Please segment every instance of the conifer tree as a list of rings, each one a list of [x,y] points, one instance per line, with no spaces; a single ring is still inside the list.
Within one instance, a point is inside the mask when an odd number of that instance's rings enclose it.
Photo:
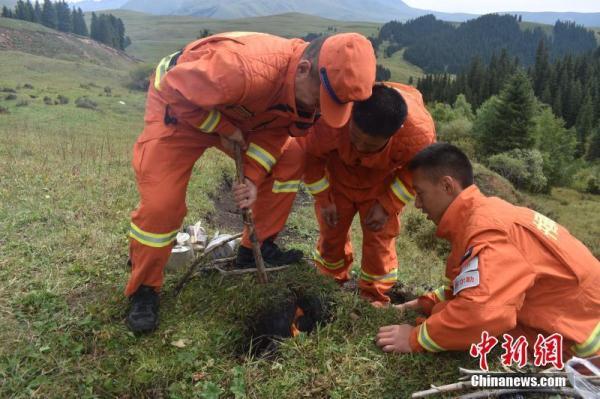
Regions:
[[[53,3],[49,0],[44,0],[42,8],[42,24],[50,28],[55,29],[57,28],[57,14],[56,9]]]
[[[56,2],[55,5],[57,16],[57,29],[62,32],[72,32],[73,30],[71,15],[71,11],[69,5],[64,1]]]
[[[483,149],[486,154],[493,154],[505,152],[515,149],[527,149],[532,148],[535,143],[532,130],[534,125],[535,103],[535,99],[532,87],[528,78],[523,71],[519,70],[507,83],[503,88],[499,96],[495,109],[495,118],[494,122],[486,132],[480,132],[487,137],[484,138],[485,145]]]
[[[81,7],[77,9],[73,9],[72,16],[73,29],[73,33],[79,35],[84,36],[88,36],[88,31],[83,12],[82,13]]]
[[[42,9],[40,5],[38,0],[36,0],[35,3],[33,15],[33,22],[40,24],[42,23]]]

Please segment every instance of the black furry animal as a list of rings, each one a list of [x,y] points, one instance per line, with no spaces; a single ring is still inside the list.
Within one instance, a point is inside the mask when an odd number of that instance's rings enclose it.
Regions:
[[[296,326],[299,331],[309,333],[320,323],[326,322],[328,315],[326,306],[322,300],[316,296],[305,295],[303,296],[294,296],[288,300],[279,302],[261,311],[249,320],[250,346],[248,349],[252,354],[267,356],[275,352],[280,341],[283,339],[292,337],[291,326],[295,317],[297,307],[301,308],[304,314],[297,319]]]

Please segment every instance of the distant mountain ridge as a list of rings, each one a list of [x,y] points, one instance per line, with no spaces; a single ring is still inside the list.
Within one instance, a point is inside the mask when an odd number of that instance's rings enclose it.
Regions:
[[[456,13],[447,13],[410,7],[400,0],[272,0],[150,0],[86,0],[72,4],[86,12],[93,11],[123,9],[158,15],[183,15],[219,19],[235,19],[249,17],[274,15],[295,12],[318,16],[335,20],[385,22],[393,20],[404,21],[430,14],[441,20],[453,22],[463,22],[477,17],[482,14]],[[498,14],[515,14],[522,15],[524,21],[554,25],[557,20],[574,22],[587,27],[600,27],[600,13],[556,12],[533,12],[509,11]],[[13,6],[17,0],[0,0],[0,5]]]
[[[480,14],[448,13],[412,8],[400,0],[282,0],[278,1],[270,0],[156,0],[152,1],[144,0],[86,0],[75,4],[85,11],[96,11],[104,9],[125,9],[159,15],[187,15],[218,19],[229,19],[280,14],[291,12],[298,12],[336,20],[385,22],[393,20],[403,21],[432,13],[436,18],[447,21],[462,22],[476,17]],[[553,24],[559,19],[565,21],[572,21],[588,27],[600,27],[600,13],[550,12],[527,12],[513,11],[500,14],[518,14],[523,16],[523,20],[533,22],[548,24]],[[0,0],[4,2],[13,0]]]

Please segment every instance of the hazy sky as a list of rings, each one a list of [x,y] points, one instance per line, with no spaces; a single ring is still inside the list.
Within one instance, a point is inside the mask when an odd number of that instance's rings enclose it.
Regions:
[[[527,1],[521,0],[418,0],[402,0],[408,5],[415,8],[425,9],[448,12],[460,12],[480,14],[485,13],[505,11],[561,11],[584,12],[600,12],[600,0],[529,0]],[[78,2],[82,0],[66,0],[69,2]]]
[[[450,0],[404,0],[405,3],[412,7],[431,10],[449,12],[484,13],[504,11],[562,11],[585,12],[600,12],[600,0],[531,0],[527,1],[519,0]]]

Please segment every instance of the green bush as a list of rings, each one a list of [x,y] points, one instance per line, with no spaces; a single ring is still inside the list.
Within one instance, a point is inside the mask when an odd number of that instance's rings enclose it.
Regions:
[[[69,103],[69,98],[65,96],[61,95],[58,95],[57,98],[58,104],[64,105]]]
[[[575,176],[574,181],[575,179],[574,188],[575,188],[582,192],[599,195],[600,193],[600,164],[581,169]]]
[[[98,104],[87,97],[83,96],[85,97],[80,97],[76,99],[75,103],[77,107],[81,108],[92,109],[96,109]]]
[[[588,193],[600,195],[600,180],[597,176],[593,176],[588,179],[586,190]]]
[[[50,97],[46,96],[43,99],[44,104],[49,105],[53,105],[53,101]]]
[[[18,107],[22,107],[30,105],[28,101],[23,99],[16,103],[17,108]]]
[[[8,108],[1,106],[0,107],[0,114],[8,114],[9,112]]]
[[[9,101],[7,100],[16,100],[17,98],[18,97],[14,94],[10,94],[6,96],[5,99],[5,100]]]
[[[137,67],[131,71],[129,76],[129,80],[125,86],[131,90],[146,91],[150,83],[150,77],[153,72],[155,67],[149,64],[145,64]]]
[[[543,158],[541,153],[537,150],[525,150],[515,149],[507,152],[491,156],[488,161],[488,167],[513,183],[517,188],[526,190],[532,192],[542,192],[548,190],[547,179],[543,172]]]

